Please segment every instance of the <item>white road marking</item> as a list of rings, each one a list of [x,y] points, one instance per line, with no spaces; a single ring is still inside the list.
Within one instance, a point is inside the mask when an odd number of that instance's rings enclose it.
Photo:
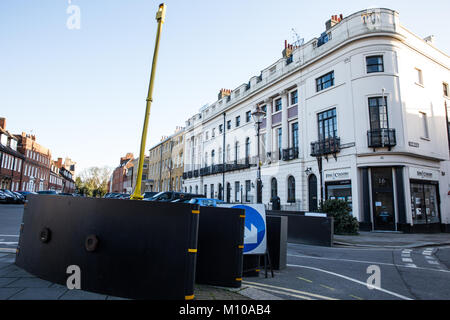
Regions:
[[[0,244],[7,245],[12,245],[16,244],[17,246],[18,242],[0,242]]]
[[[407,253],[411,253],[412,251],[412,249],[403,249],[402,252]]]
[[[18,235],[10,235],[0,234],[0,237],[21,237]]]
[[[321,295],[303,291],[288,288],[271,285],[261,283],[245,281],[242,281],[243,284],[249,285],[253,285],[271,288],[279,289],[294,293],[299,294],[310,296],[316,298],[328,300],[339,300],[337,299]]]
[[[437,261],[433,260],[428,260],[428,263],[431,264],[435,265],[439,265],[439,263]]]
[[[450,270],[439,270],[434,268],[418,267],[412,264],[402,265],[398,265],[390,263],[377,262],[369,261],[363,261],[347,259],[326,258],[324,257],[315,257],[300,255],[287,254],[287,256],[290,256],[302,258],[316,259],[323,260],[327,260],[340,261],[351,262],[367,264],[374,264],[391,266],[396,267],[404,267],[424,270],[433,271],[443,272],[450,273]]]
[[[313,298],[295,294],[284,292],[277,290],[267,288],[246,284],[247,287],[253,288],[257,289],[274,293],[284,294],[285,295],[297,298],[299,298],[307,300],[318,300]]]
[[[330,274],[359,284],[365,286],[363,287],[367,287],[367,283],[336,273],[321,269],[307,266],[296,265],[290,264],[286,265],[292,267],[305,268],[322,272]],[[373,289],[377,290],[402,299],[405,300],[414,300],[410,298],[402,295],[382,288],[376,287],[374,285]]]
[[[404,262],[408,262],[412,263],[414,261],[410,258],[402,258],[403,263]]]
[[[409,264],[408,264],[405,266],[413,268],[417,268],[417,266],[415,264],[411,263]]]

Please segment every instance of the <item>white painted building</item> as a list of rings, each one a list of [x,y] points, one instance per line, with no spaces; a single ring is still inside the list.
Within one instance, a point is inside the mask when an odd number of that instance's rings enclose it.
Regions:
[[[255,125],[250,114],[258,106],[266,110],[267,114],[261,126],[260,145],[262,189],[262,202],[269,206],[272,195],[278,195],[283,210],[315,211],[321,199],[338,198],[349,201],[362,229],[415,231],[450,230],[450,200],[449,121],[450,105],[448,87],[450,80],[450,57],[435,47],[432,36],[423,40],[402,26],[397,12],[387,9],[370,9],[344,17],[332,16],[321,36],[310,41],[286,46],[282,58],[234,90],[221,90],[218,101],[204,107],[186,122],[184,189],[188,192],[202,193],[231,202],[257,202],[257,142]],[[227,166],[223,171],[223,158]]]

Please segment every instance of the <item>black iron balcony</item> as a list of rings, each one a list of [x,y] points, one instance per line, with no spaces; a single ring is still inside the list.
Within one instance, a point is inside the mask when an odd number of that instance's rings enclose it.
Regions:
[[[384,128],[382,129],[373,129],[368,131],[367,133],[368,143],[368,147],[371,148],[388,147],[390,151],[390,148],[395,146],[396,144],[396,138],[395,129],[390,129]]]
[[[188,178],[192,178],[193,176],[193,171],[188,171],[187,174]]]
[[[183,180],[186,180],[187,178],[187,172],[183,172]]]
[[[208,167],[200,168],[200,176],[210,175],[211,173],[211,168],[210,166],[206,166]]]
[[[318,157],[330,154],[335,154],[340,151],[340,138],[338,137],[331,137],[326,139],[317,141],[311,143],[311,156],[316,157]]]
[[[299,155],[299,151],[298,147],[291,147],[293,148],[283,149],[283,155],[282,160],[287,161],[295,159],[298,159]]]
[[[199,177],[199,170],[197,169],[195,170],[193,170],[193,175],[195,178]]]

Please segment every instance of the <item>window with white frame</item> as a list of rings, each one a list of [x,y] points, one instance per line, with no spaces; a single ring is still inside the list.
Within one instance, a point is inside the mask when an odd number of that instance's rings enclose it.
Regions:
[[[420,120],[421,118],[422,128],[422,134],[421,138],[425,139],[429,139],[430,138],[429,134],[429,130],[428,123],[427,113],[423,112],[419,112]]]

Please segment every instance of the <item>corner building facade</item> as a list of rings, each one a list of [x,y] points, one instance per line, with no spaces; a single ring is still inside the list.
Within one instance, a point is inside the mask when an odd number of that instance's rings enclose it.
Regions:
[[[246,83],[233,90],[221,90],[218,101],[204,107],[186,122],[185,145],[184,190],[201,193],[230,202],[255,203],[257,198],[258,139],[251,113],[258,106],[267,112],[260,127],[259,160],[261,164],[262,202],[271,208],[270,199],[274,196],[280,197],[282,210],[305,211],[317,211],[321,199],[342,199],[349,202],[362,230],[380,230],[414,232],[450,231],[450,166],[449,157],[450,135],[450,105],[448,85],[450,81],[450,57],[435,47],[431,36],[423,40],[401,25],[398,12],[387,9],[369,9],[344,17],[333,16],[326,24],[326,30],[320,37],[309,41],[285,46],[283,57]]]

